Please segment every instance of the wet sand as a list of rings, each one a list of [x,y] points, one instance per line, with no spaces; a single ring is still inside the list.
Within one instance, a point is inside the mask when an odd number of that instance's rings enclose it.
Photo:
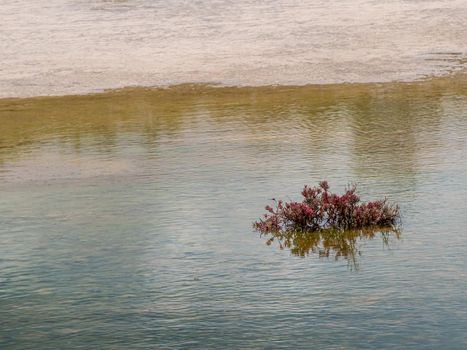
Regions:
[[[234,2],[221,0],[181,1],[158,1],[142,0],[120,1],[87,0],[71,1],[63,0],[39,1],[4,0],[0,4],[0,97],[17,97],[80,94],[130,86],[167,86],[185,83],[204,83],[236,86],[295,85],[370,82],[410,81],[462,71],[466,69],[467,3],[463,0],[406,1],[394,0],[388,1],[352,0],[258,1],[244,0]]]

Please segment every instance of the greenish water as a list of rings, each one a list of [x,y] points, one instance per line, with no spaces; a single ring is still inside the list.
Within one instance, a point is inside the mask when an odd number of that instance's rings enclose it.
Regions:
[[[467,215],[467,93],[465,76],[409,84],[346,85],[298,87],[220,88],[187,85],[164,90],[133,89],[86,96],[0,100],[0,349],[376,349],[465,349],[467,345]],[[252,232],[251,225],[272,197],[297,198],[301,187],[326,178],[337,192],[350,182],[358,183],[363,199],[386,197],[400,204],[404,219],[401,237],[358,237],[356,264],[348,259],[311,252],[302,258]]]

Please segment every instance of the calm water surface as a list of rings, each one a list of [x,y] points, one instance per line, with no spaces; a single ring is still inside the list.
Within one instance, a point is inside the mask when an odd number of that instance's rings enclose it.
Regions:
[[[467,93],[465,76],[422,83],[259,88],[215,88],[185,85],[165,90],[125,90],[99,95],[0,101],[0,349],[310,349],[466,349],[467,318]],[[327,178],[334,190],[341,191],[348,182],[358,182],[363,199],[386,197],[401,204],[404,228],[399,240],[391,236],[386,244],[378,233],[373,239],[359,239],[356,265],[346,258],[322,257],[312,252],[303,259],[255,234],[250,227],[271,197],[296,198],[304,183],[312,184]]]
[[[0,8],[0,97],[74,94],[128,86],[158,86],[195,82],[253,86],[275,84],[292,85],[355,82],[407,81],[467,69],[467,1],[461,0],[223,0],[1,0]]]

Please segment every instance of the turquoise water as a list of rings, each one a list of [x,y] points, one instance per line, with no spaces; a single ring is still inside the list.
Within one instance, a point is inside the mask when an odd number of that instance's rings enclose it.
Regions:
[[[467,255],[467,176],[467,104],[465,80],[421,84],[249,89],[219,89],[189,87],[164,92],[140,90],[85,97],[4,101],[0,103],[0,318],[0,349],[368,349],[465,349],[467,345]],[[386,246],[380,236],[358,242],[357,267],[344,258],[320,257],[315,253],[301,259],[271,244],[250,229],[271,197],[296,198],[304,183],[312,184],[327,178],[333,189],[340,192],[349,181],[358,183],[364,200],[385,196],[401,205],[404,229],[399,240],[391,238]]]

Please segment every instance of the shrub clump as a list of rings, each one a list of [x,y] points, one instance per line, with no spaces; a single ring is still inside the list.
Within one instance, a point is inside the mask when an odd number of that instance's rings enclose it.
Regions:
[[[265,208],[267,212],[261,219],[253,224],[255,230],[263,234],[270,234],[288,232],[313,232],[326,229],[339,230],[351,230],[372,227],[393,227],[400,218],[399,206],[387,203],[387,199],[367,202],[361,202],[359,197],[356,193],[356,185],[348,187],[344,194],[340,195],[330,192],[327,181],[321,181],[317,187],[305,186],[301,194],[303,198],[302,202],[285,202],[281,200],[275,201],[275,207],[268,205]]]

